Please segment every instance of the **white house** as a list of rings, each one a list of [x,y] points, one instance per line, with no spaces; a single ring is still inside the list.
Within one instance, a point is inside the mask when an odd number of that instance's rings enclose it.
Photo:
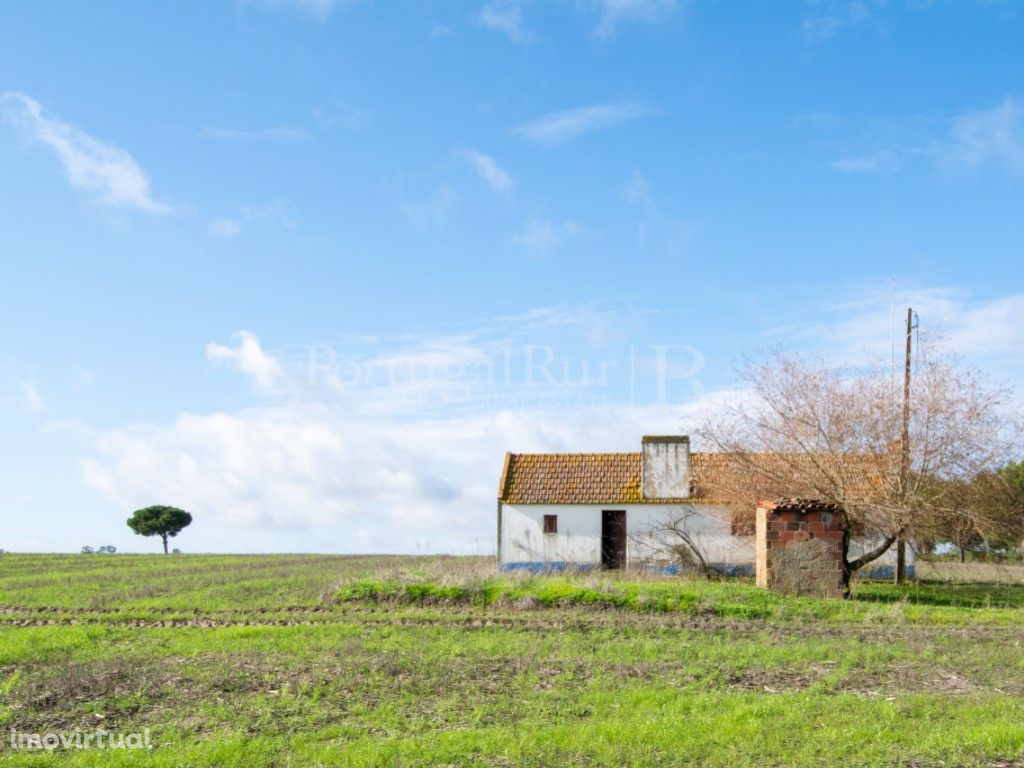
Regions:
[[[731,508],[724,502],[710,497],[707,489],[714,486],[713,477],[722,460],[719,453],[691,453],[688,436],[643,436],[641,452],[619,453],[545,454],[506,454],[498,491],[497,520],[498,559],[503,569],[558,570],[569,568],[622,568],[628,565],[648,564],[671,571],[677,567],[666,546],[674,537],[665,533],[665,523],[674,522],[684,530],[714,569],[728,573],[753,573],[755,554],[754,533],[734,524]],[[873,564],[870,575],[883,576],[894,567],[895,556],[892,550]],[[862,548],[856,540],[850,544],[853,555]],[[908,574],[913,573],[912,556],[908,552]]]

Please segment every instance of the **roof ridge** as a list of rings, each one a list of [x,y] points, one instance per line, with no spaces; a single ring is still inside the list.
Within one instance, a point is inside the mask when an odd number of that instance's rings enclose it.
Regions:
[[[641,451],[609,451],[605,452],[536,452],[512,453],[510,454],[517,457],[528,456],[544,456],[561,457],[584,456],[637,456],[641,455]]]

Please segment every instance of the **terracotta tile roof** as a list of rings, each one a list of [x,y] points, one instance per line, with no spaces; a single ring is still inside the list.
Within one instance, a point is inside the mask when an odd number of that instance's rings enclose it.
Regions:
[[[878,496],[891,469],[892,455],[853,454],[840,457],[822,454],[791,454],[757,453],[743,455],[722,453],[693,453],[691,463],[691,471],[697,495],[737,500],[740,496],[752,504],[762,499],[777,497],[821,497],[823,488],[829,489],[846,501],[867,501]]]
[[[642,454],[638,452],[618,453],[542,454],[507,454],[499,490],[499,500],[511,504],[589,504],[684,503],[708,500],[703,498],[646,500],[642,497],[641,488]],[[695,474],[704,454],[691,454],[691,471]]]
[[[732,454],[691,452],[692,495],[686,499],[647,500],[642,497],[641,488],[642,453],[638,452],[619,453],[541,454],[506,454],[498,495],[500,501],[513,504],[607,504],[666,503],[727,503],[746,482],[763,478],[736,478],[737,474],[761,474],[775,481],[779,488],[764,488],[771,494],[792,496],[809,494],[807,489],[796,487],[802,478],[793,475],[791,457],[785,460],[775,454],[752,454],[747,458],[759,468],[757,473],[749,472]],[[861,457],[847,457],[839,474],[848,482],[850,497],[869,498],[872,494],[871,469],[861,466]],[[864,456],[862,460],[877,464],[877,458]]]
[[[641,453],[626,453],[554,454],[507,454],[498,499],[506,503],[535,504],[566,504],[579,503],[619,504],[640,502]]]
[[[759,506],[779,512],[795,512],[803,514],[820,511],[829,512],[838,512],[843,509],[839,504],[814,498],[808,499],[796,497],[782,498],[771,501],[762,501]]]

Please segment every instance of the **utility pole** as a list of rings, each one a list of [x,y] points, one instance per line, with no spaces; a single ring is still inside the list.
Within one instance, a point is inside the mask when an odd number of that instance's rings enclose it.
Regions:
[[[912,308],[908,308],[906,326],[904,381],[902,415],[902,426],[900,446],[900,474],[899,478],[901,499],[905,505],[909,495],[910,472],[911,468],[910,435],[910,406],[913,312]],[[894,577],[894,581],[898,585],[904,584],[906,576],[906,543],[901,533],[897,540],[897,560]],[[902,525],[904,520],[897,521]]]

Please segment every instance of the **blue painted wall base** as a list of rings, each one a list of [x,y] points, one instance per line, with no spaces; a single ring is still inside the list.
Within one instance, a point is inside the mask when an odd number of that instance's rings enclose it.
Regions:
[[[563,561],[544,562],[536,561],[523,561],[503,564],[501,570],[509,572],[524,571],[536,574],[574,572],[587,572],[599,569],[598,565]],[[752,576],[756,573],[754,564],[712,563],[709,568],[717,575],[732,577],[743,576]],[[870,580],[893,580],[895,573],[894,566],[887,565],[863,569],[856,574],[856,578]],[[675,564],[642,563],[632,567],[668,575],[678,575],[686,570]],[[906,572],[908,579],[915,579],[915,565],[907,565]]]
[[[575,571],[587,572],[599,569],[599,565],[574,563],[563,561],[544,562],[534,561],[523,561],[502,564],[501,571],[526,571],[534,574],[555,573],[561,573]],[[709,566],[714,574],[726,576],[753,576],[755,568],[753,564],[714,563]],[[685,571],[678,564],[642,563],[632,567],[669,575],[677,575]]]

